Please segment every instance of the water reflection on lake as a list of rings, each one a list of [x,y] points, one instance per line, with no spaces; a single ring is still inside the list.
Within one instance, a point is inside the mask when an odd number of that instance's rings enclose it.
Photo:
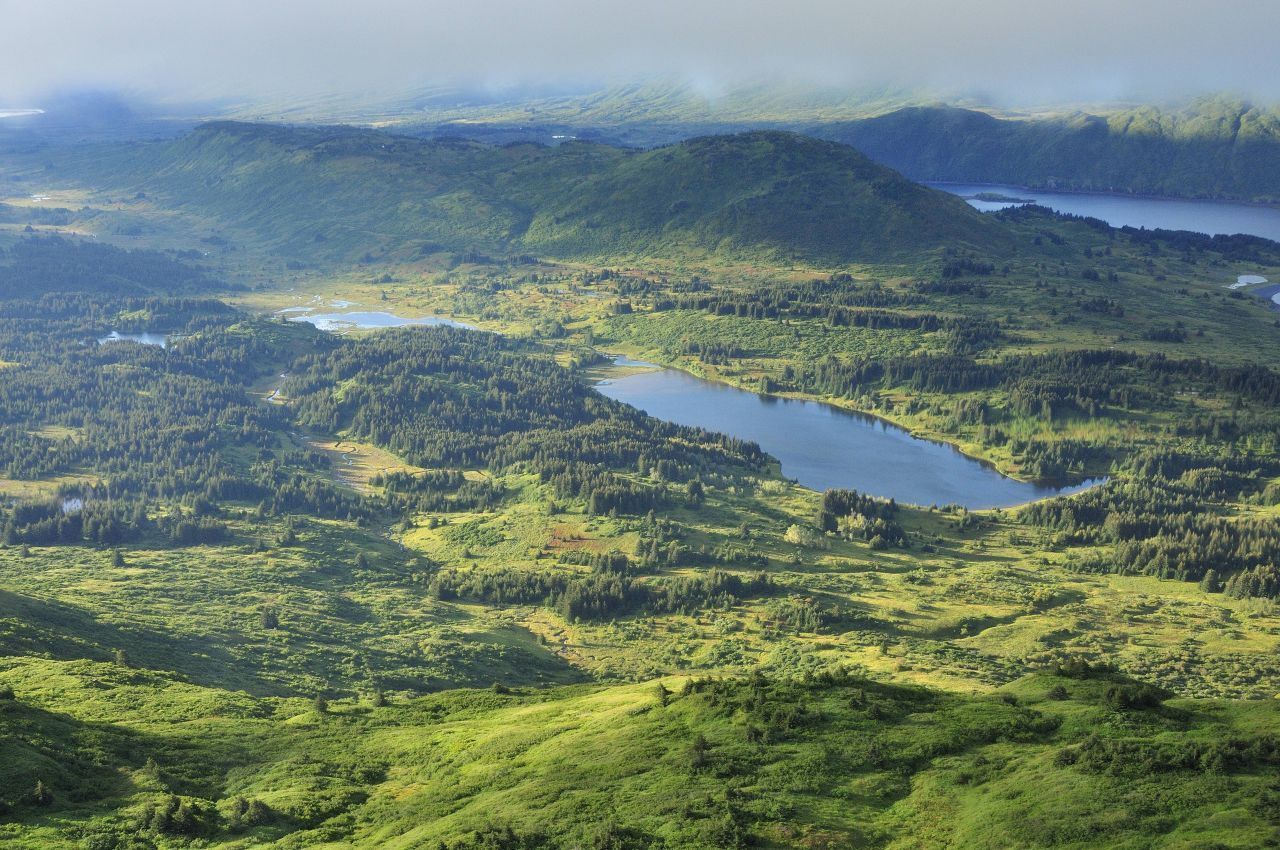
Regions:
[[[848,488],[872,495],[920,505],[959,504],[972,509],[1008,507],[1056,495],[1077,492],[1099,482],[1091,481],[1064,487],[1017,481],[948,445],[915,438],[902,429],[878,419],[817,402],[771,397],[698,378],[676,369],[655,369],[600,382],[597,387],[602,394],[638,408],[653,416],[679,424],[700,427],[753,441],[781,462],[783,474],[812,489]],[[636,361],[618,359],[618,365],[646,365]]]

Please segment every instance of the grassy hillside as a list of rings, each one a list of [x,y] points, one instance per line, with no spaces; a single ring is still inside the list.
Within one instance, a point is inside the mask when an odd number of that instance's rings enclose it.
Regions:
[[[70,164],[69,170],[127,191],[155,194],[164,204],[252,232],[278,251],[301,258],[317,255],[343,259],[405,257],[432,252],[535,254],[565,257],[685,256],[793,260],[822,265],[901,258],[959,243],[999,251],[1009,242],[1001,227],[943,193],[920,187],[846,147],[782,133],[758,133],[692,141],[645,153],[580,142],[549,148],[530,145],[496,147],[465,141],[424,141],[348,129],[303,129],[241,124],[213,124],[175,142],[128,148],[125,152]]]
[[[23,825],[0,826],[0,833],[13,848],[251,846],[518,848],[771,847],[1259,847],[1276,839],[1274,804],[1280,754],[1274,709],[1177,700],[1166,704],[1158,691],[1104,673],[1076,671],[1021,679],[992,697],[967,697],[883,684],[839,672],[800,679],[768,677],[670,679],[640,686],[560,688],[554,691],[462,690],[410,701],[316,702],[254,698],[183,685],[159,675],[108,664],[11,661],[1,664],[0,726],[9,756],[0,772],[0,796]]]
[[[874,163],[849,148],[782,133],[751,133],[734,136],[703,138],[622,158],[612,169],[587,176],[563,197],[540,205],[522,241],[540,253],[555,256],[618,254],[673,256],[702,250],[728,257],[757,255],[763,247],[778,257],[823,265],[904,258],[945,245],[972,245],[998,252],[1011,242],[995,222],[971,215],[967,209]]]

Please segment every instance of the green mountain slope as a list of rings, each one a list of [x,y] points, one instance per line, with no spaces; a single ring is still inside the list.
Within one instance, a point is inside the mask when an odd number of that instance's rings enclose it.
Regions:
[[[1275,105],[1256,104],[1226,93],[1173,104],[1034,105],[1012,110],[965,95],[903,89],[756,81],[707,87],[676,79],[656,79],[569,92],[540,90],[476,91],[447,86],[396,93],[382,98],[325,96],[308,100],[252,101],[233,108],[200,106],[174,117],[172,109],[109,100],[89,110],[90,120],[79,120],[85,105],[76,104],[75,121],[55,107],[37,120],[10,120],[0,127],[0,147],[23,149],[34,144],[80,139],[165,138],[197,121],[194,115],[243,120],[392,127],[405,133],[504,142],[550,142],[569,137],[641,147],[669,144],[698,136],[767,129],[796,131],[849,144],[914,179],[1009,183],[1090,191],[1109,191],[1270,202],[1280,201],[1280,114]]]
[[[943,193],[920,187],[844,146],[782,133],[755,133],[695,140],[645,153],[583,142],[551,148],[529,145],[498,147],[457,140],[424,141],[349,129],[303,129],[227,123],[207,125],[177,142],[136,148],[74,167],[113,186],[158,194],[164,202],[254,232],[279,251],[339,258],[420,251],[534,252],[558,257],[679,256],[765,257],[825,264],[885,260],[959,244],[1000,251],[1010,243],[1004,228]]]
[[[550,139],[553,134],[575,134],[587,138],[623,140],[636,145],[667,143],[697,135],[767,128],[794,130],[847,143],[914,179],[1009,183],[1090,191],[1136,192],[1174,196],[1273,201],[1280,199],[1280,110],[1227,95],[1209,96],[1174,105],[1106,105],[1011,112],[963,98],[942,98],[926,92],[813,86],[779,83],[736,85],[712,92],[678,81],[660,80],[556,97],[514,96],[489,102],[461,102],[461,98],[426,98],[412,109],[393,110],[378,117],[410,130],[494,139]]]
[[[1005,245],[1008,239],[999,226],[927,188],[914,184],[846,147],[778,132],[758,132],[732,136],[706,137],[622,158],[610,168],[588,175],[562,197],[551,197],[540,203],[523,243],[552,255],[597,254],[612,246],[648,255],[701,250],[745,256],[763,248],[797,259],[830,263],[891,258],[956,242],[992,247]]]
[[[983,112],[945,107],[912,107],[874,118],[808,128],[817,135],[846,142],[915,179],[1007,183],[1075,190],[1272,201],[1280,200],[1280,113],[1229,100],[1203,100],[1181,110],[1168,111],[1147,107],[1028,120],[999,119]]]
[[[997,696],[971,697],[884,684],[838,672],[799,679],[768,677],[669,679],[661,685],[579,686],[545,690],[461,690],[384,705],[259,698],[205,689],[109,664],[20,660],[0,664],[0,680],[15,696],[0,699],[0,728],[10,756],[0,767],[0,795],[10,808],[0,835],[13,848],[210,846],[532,848],[884,847],[1258,847],[1275,838],[1276,715],[1264,704],[1181,701],[1163,705],[1160,692],[1101,673],[1034,676],[1009,685]]]

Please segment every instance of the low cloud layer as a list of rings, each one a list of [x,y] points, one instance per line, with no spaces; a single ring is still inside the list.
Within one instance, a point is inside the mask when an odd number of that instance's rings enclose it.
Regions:
[[[279,98],[326,93],[392,93],[430,85],[506,86],[588,85],[658,74],[705,81],[709,88],[745,79],[778,79],[835,84],[888,84],[980,93],[1022,103],[1130,97],[1177,97],[1225,89],[1280,102],[1280,2],[1273,0],[986,0],[737,0],[417,0],[224,0],[190,3],[180,0],[0,0],[4,49],[0,51],[0,108],[36,105],[52,91],[95,88],[181,98]]]

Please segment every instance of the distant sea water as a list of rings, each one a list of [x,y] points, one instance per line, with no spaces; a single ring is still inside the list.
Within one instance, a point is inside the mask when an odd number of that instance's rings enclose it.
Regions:
[[[1125,226],[1194,231],[1211,234],[1248,234],[1280,241],[1280,207],[1226,202],[1167,199],[1121,195],[1055,192],[995,184],[929,183],[933,187],[967,198],[971,206],[984,212],[1020,205],[1014,202],[975,200],[974,195],[993,194],[1031,201],[1059,212],[1101,219],[1116,227]]]

